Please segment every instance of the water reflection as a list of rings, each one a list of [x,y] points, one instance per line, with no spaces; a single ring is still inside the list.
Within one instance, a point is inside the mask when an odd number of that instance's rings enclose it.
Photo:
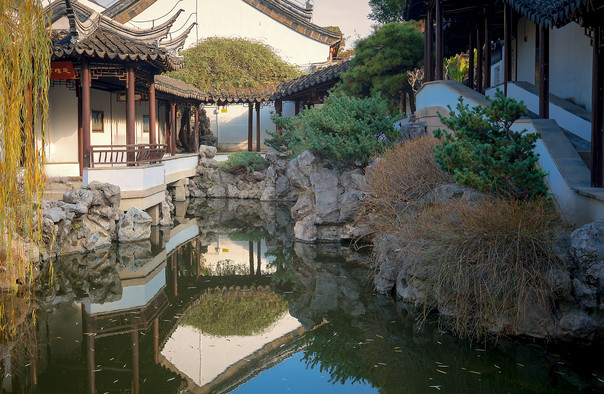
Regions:
[[[368,256],[339,245],[307,245],[294,242],[288,207],[250,201],[198,200],[193,204],[179,204],[174,228],[154,230],[150,241],[64,259],[56,264],[54,283],[43,277],[38,299],[35,358],[13,356],[15,346],[4,352],[5,375],[10,370],[17,378],[5,380],[5,390],[15,392],[72,393],[137,392],[166,393],[189,392],[263,392],[281,390],[325,392],[340,387],[347,391],[376,390],[387,393],[438,391],[459,392],[475,391],[492,392],[528,391],[558,392],[601,389],[602,362],[589,355],[573,361],[561,352],[547,352],[544,348],[501,341],[497,346],[479,347],[450,337],[429,324],[418,332],[416,322],[404,305],[373,294],[366,265]]]

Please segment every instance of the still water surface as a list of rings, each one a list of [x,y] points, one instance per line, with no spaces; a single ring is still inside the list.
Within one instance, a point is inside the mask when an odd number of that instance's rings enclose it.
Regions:
[[[547,349],[537,344],[520,344],[502,339],[496,344],[474,344],[454,338],[429,323],[420,330],[405,305],[373,292],[365,254],[337,245],[307,245],[294,242],[288,206],[246,201],[202,200],[178,206],[175,227],[155,231],[150,242],[128,245],[95,254],[66,258],[55,265],[55,281],[42,286],[38,296],[36,339],[25,346],[13,344],[5,345],[2,365],[4,373],[3,390],[11,392],[70,393],[217,393],[222,392],[255,393],[370,393],[453,393],[596,392],[604,389],[604,362],[593,349]]]

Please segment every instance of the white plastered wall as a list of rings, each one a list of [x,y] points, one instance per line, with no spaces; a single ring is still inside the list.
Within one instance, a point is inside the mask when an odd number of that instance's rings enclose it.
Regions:
[[[592,50],[589,37],[586,36],[582,28],[575,21],[559,29],[550,29],[550,56],[549,60],[550,74],[550,92],[562,98],[574,97],[580,105],[584,106],[587,110],[591,110]],[[517,38],[512,45],[517,54],[517,81],[525,81],[537,85],[535,70],[536,70],[536,25],[522,18],[518,21]]]
[[[278,54],[288,62],[297,65],[304,65],[327,61],[329,57],[329,45],[315,40],[299,33],[275,20],[241,0],[184,0],[178,4],[177,9],[181,8],[185,11],[180,16],[172,29],[174,35],[180,34],[177,30],[197,20],[198,24],[190,33],[185,44],[185,48],[192,46],[199,39],[210,37],[240,37],[263,42],[273,47]],[[129,23],[138,27],[150,27],[151,23],[147,21],[165,17],[154,23],[157,25],[173,15],[166,15],[172,6],[167,7],[165,2],[157,1]]]
[[[68,88],[62,85],[58,85],[49,88],[49,118],[46,139],[45,151],[46,157],[46,172],[49,177],[63,176],[79,176],[78,149],[78,102],[75,91]]]

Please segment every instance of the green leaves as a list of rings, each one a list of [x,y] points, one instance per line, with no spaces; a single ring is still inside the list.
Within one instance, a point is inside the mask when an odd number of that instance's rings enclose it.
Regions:
[[[184,57],[185,67],[181,70],[169,73],[170,76],[184,81],[206,91],[214,89],[255,88],[274,86],[284,80],[292,78],[300,74],[295,67],[286,63],[275,54],[272,48],[264,44],[236,38],[224,38],[212,37],[199,42],[196,46],[181,52]]]
[[[334,166],[344,168],[364,166],[369,162],[372,156],[381,152],[385,147],[389,146],[400,136],[400,132],[394,129],[393,125],[397,118],[390,114],[387,101],[380,97],[361,99],[339,94],[332,94],[325,101],[321,108],[312,108],[308,109],[293,119],[274,115],[273,119],[276,124],[285,128],[284,133],[274,132],[267,132],[274,138],[264,143],[283,152],[288,151],[294,156],[308,149],[331,160]]]
[[[403,92],[403,87],[407,80],[407,72],[416,68],[423,62],[423,36],[412,22],[404,23],[389,23],[378,28],[373,34],[366,38],[358,41],[355,50],[355,56],[351,61],[351,66],[349,70],[341,75],[342,82],[337,91],[359,97],[375,96],[380,91],[384,98],[397,101]]]
[[[219,163],[219,168],[232,174],[237,174],[250,173],[254,171],[260,171],[268,167],[268,163],[265,160],[259,153],[245,151],[243,152],[237,152],[231,153],[226,161]]]
[[[439,129],[435,131],[435,136],[443,141],[442,145],[436,148],[435,156],[442,169],[450,173],[456,182],[476,189],[510,198],[523,199],[546,194],[547,188],[543,179],[545,175],[537,166],[538,158],[533,151],[536,142],[539,138],[539,134],[528,134],[526,130],[518,131],[510,130],[514,121],[527,112],[524,103],[506,97],[498,90],[493,100],[489,99],[489,105],[470,109],[468,105],[464,105],[461,96],[455,113],[449,106],[451,113],[450,119],[440,116],[442,123],[454,133]]]

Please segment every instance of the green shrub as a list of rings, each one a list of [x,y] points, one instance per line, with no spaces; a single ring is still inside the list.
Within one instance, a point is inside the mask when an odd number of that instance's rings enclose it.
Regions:
[[[219,168],[232,174],[250,173],[254,171],[260,171],[267,168],[268,164],[264,158],[257,152],[252,152],[247,151],[243,152],[235,152],[229,155],[228,159],[226,161],[219,163]]]
[[[543,179],[545,175],[537,166],[538,157],[533,151],[540,134],[528,134],[527,130],[515,131],[510,129],[515,120],[526,113],[526,107],[523,103],[507,97],[498,89],[494,99],[489,99],[489,105],[476,107],[471,110],[460,97],[456,113],[449,107],[451,114],[450,118],[439,115],[442,123],[453,132],[453,135],[441,129],[435,130],[435,136],[443,141],[442,145],[436,148],[436,159],[443,170],[449,172],[459,184],[506,197],[523,199],[546,194],[547,188]]]
[[[373,156],[380,153],[400,136],[400,131],[396,130],[393,125],[397,118],[391,114],[388,108],[388,102],[380,97],[362,99],[338,94],[329,96],[320,108],[310,108],[293,118],[274,115],[272,121],[285,129],[282,134],[278,132],[267,132],[274,138],[265,143],[283,152],[286,151],[295,156],[304,150],[308,149],[319,155],[329,159],[334,166],[339,168],[362,167],[366,166]]]

